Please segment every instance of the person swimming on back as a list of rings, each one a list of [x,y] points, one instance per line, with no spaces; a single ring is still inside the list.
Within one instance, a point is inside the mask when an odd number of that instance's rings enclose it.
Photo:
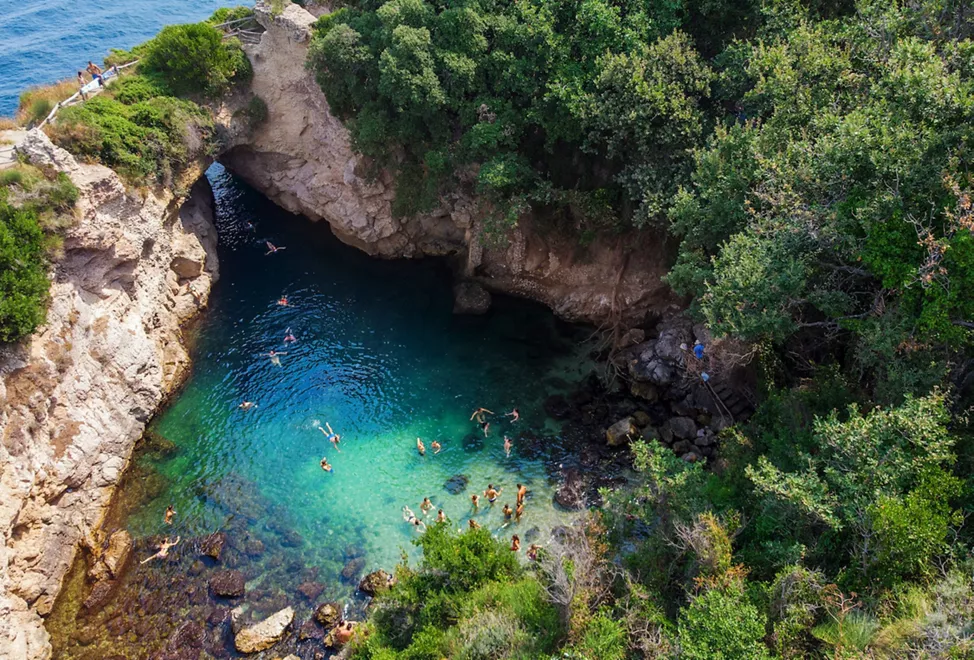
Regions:
[[[406,522],[412,526],[417,528],[422,527],[425,529],[425,524],[419,519],[415,515],[409,507],[404,505],[402,511],[403,518]]]
[[[280,355],[287,355],[287,352],[278,352],[274,350],[270,350],[268,354],[261,354],[270,358],[271,363],[277,366],[281,366]]]
[[[423,501],[420,506],[422,513],[427,514],[433,508],[433,504],[428,497],[424,497]]]
[[[247,401],[243,401],[238,407],[243,410],[249,410],[257,405],[255,402]]]
[[[439,442],[434,440],[431,444],[432,450],[433,448],[433,453],[435,454],[439,453],[442,448],[442,446]]]
[[[333,468],[331,464],[329,464],[326,457],[323,457],[320,462],[320,465],[323,470],[327,472],[332,472]]]
[[[425,446],[421,440],[420,438],[417,438],[416,446],[418,451],[421,456],[425,456]]]
[[[484,494],[487,498],[489,503],[492,504],[496,501],[501,491],[494,488],[493,484],[489,484],[487,489],[484,492]]]
[[[511,421],[513,423],[518,421],[519,419],[519,412],[517,408],[515,408],[517,407],[513,408],[511,412],[506,414],[505,416],[508,416],[512,418]]]
[[[336,450],[340,452],[339,445],[341,436],[335,433],[331,427],[329,422],[326,422],[327,431],[320,426],[316,427],[324,434],[325,434],[329,441],[332,443]]]
[[[296,337],[292,333],[290,328],[291,327],[287,328],[285,336],[283,341],[286,343],[291,343],[296,342]]]
[[[504,436],[504,449],[507,457],[510,457],[511,450],[512,446],[511,440],[506,436]]]

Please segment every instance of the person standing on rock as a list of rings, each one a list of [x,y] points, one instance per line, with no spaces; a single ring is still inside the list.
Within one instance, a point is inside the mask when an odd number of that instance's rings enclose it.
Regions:
[[[165,524],[169,525],[173,525],[173,519],[175,512],[173,505],[170,504],[167,508],[164,516],[164,520]]]

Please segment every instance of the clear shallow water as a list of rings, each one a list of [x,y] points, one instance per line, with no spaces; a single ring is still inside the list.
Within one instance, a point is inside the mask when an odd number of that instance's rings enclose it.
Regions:
[[[255,619],[292,604],[305,621],[316,603],[329,599],[348,604],[354,617],[364,602],[353,594],[359,576],[375,568],[393,569],[404,553],[416,558],[416,531],[403,521],[401,510],[407,504],[417,515],[426,496],[460,528],[472,517],[506,543],[517,532],[525,544],[548,541],[550,530],[575,518],[553,504],[554,478],[562,464],[576,464],[541,405],[548,395],[562,393],[591,372],[584,330],[558,322],[545,308],[520,300],[498,297],[490,314],[479,318],[452,315],[451,275],[440,261],[378,261],[338,242],[325,228],[284,212],[216,165],[208,172],[216,193],[221,276],[195,337],[193,373],[182,391],[151,426],[155,439],[136,461],[119,493],[112,525],[124,526],[136,537],[136,561],[152,555],[161,535],[178,535],[183,539],[166,560],[131,567],[109,606],[93,613],[80,610],[89,589],[76,570],[48,623],[58,658],[147,657],[172,639],[177,627],[187,621],[208,622],[206,650],[227,657],[220,608],[242,604]],[[247,596],[230,602],[212,598],[206,581],[224,568],[240,569],[247,579]],[[201,561],[201,537],[224,530],[229,540],[220,562]],[[518,406],[520,422],[494,415],[487,439],[469,416],[480,405],[502,414]],[[531,489],[521,522],[504,521],[501,505],[514,502],[517,482]],[[471,511],[470,494],[483,492],[489,482],[504,490],[497,504]],[[273,649],[271,658],[292,651],[310,658],[317,647],[293,639]],[[317,428],[327,421],[343,436],[339,453]],[[451,495],[443,484],[458,473],[470,480],[463,492]],[[322,595],[307,599],[298,587],[311,581],[322,586]],[[162,522],[168,504],[177,509],[174,526]],[[265,239],[286,249],[266,257]],[[263,353],[285,350],[277,366]],[[318,467],[323,455],[335,468],[330,474]],[[502,445],[506,434],[514,444],[509,458]],[[417,453],[416,437],[427,443],[426,456]],[[251,411],[237,407],[244,399],[258,403]],[[440,454],[432,454],[433,439],[443,444]],[[283,342],[289,327],[297,342]],[[291,305],[276,304],[286,294]]]
[[[88,60],[101,61],[111,48],[127,49],[152,38],[164,25],[200,21],[220,7],[247,4],[238,0],[0,0],[0,116],[11,116],[16,109],[20,93],[28,87],[75,77],[77,71],[83,69]]]

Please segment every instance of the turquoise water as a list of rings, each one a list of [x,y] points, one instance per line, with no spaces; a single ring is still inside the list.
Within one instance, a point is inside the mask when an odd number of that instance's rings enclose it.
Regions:
[[[138,537],[161,533],[164,508],[172,502],[178,512],[174,531],[188,537],[230,527],[242,517],[255,536],[299,534],[292,550],[327,573],[341,570],[349,545],[365,550],[366,568],[392,568],[417,534],[401,517],[404,504],[418,515],[425,496],[462,528],[471,517],[506,540],[515,531],[540,535],[571,517],[554,506],[549,475],[558,459],[556,427],[543,416],[542,399],[586,375],[591,367],[579,342],[585,331],[560,323],[542,307],[502,297],[485,317],[453,316],[450,274],[440,261],[380,261],[339,243],[324,227],[287,214],[217,166],[210,172],[217,198],[221,274],[195,346],[193,375],[177,399],[154,423],[154,430],[179,447],[176,454],[150,461],[151,468],[166,477],[166,489],[131,516],[127,524]],[[505,520],[500,506],[513,503],[518,481],[532,490],[523,519],[516,525]],[[474,513],[469,497],[491,483],[504,491],[493,509],[485,503]],[[486,438],[469,415],[481,405],[496,413]],[[470,479],[463,493],[449,494],[443,483],[458,473]],[[317,428],[327,422],[342,436],[338,451]],[[266,256],[265,239],[286,249]],[[522,416],[517,423],[502,415],[516,407]],[[277,364],[264,354],[272,350],[285,352]],[[329,474],[318,465],[323,456],[335,467]],[[417,453],[416,437],[426,442],[426,456]],[[511,456],[504,454],[504,435],[512,438]],[[258,404],[248,411],[237,407],[245,400]],[[441,453],[432,453],[434,439],[443,444]],[[276,303],[283,294],[291,302],[287,308]],[[297,342],[283,341],[289,328]]]
[[[216,8],[247,3],[230,0],[0,0],[0,116],[10,116],[15,111],[20,93],[29,86],[44,84],[67,78],[73,79],[89,60],[100,62],[111,48],[128,49],[152,37],[165,25],[198,21],[208,17]]]

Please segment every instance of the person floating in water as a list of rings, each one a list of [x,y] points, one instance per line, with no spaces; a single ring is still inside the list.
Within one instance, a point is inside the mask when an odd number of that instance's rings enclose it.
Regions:
[[[281,366],[280,356],[287,355],[287,352],[278,352],[274,350],[270,350],[268,354],[262,354],[262,355],[270,358],[271,363],[277,366]]]
[[[164,517],[165,524],[169,525],[173,525],[173,519],[175,512],[173,505],[169,505],[166,510]]]
[[[493,484],[489,484],[487,489],[484,492],[484,494],[488,500],[491,505],[495,502],[501,491],[494,488]]]
[[[517,485],[517,504],[522,504],[528,491],[526,487],[519,483]]]
[[[516,533],[512,537],[511,547],[510,550],[517,553],[520,549],[520,545],[521,545],[519,537]]]
[[[506,519],[510,519],[514,512],[509,505],[510,504],[505,504],[502,510],[503,513]]]
[[[333,468],[331,464],[329,464],[326,457],[323,457],[321,460],[320,465],[323,470],[327,472],[332,472]]]
[[[510,457],[511,450],[512,446],[511,440],[506,436],[504,436],[504,448],[506,456]]]
[[[442,448],[442,446],[439,442],[434,440],[431,444],[432,450],[433,448],[433,453],[435,454],[439,453]]]
[[[423,501],[420,506],[421,510],[426,515],[434,506],[428,497],[424,497]]]
[[[407,523],[417,528],[421,527],[425,530],[425,524],[419,519],[415,515],[412,511],[408,506],[403,506],[402,512],[403,518]]]
[[[471,497],[472,506],[475,511],[479,509],[479,497],[477,494],[473,494]]]
[[[159,544],[157,553],[140,562],[140,564],[144,564],[155,559],[163,559],[167,557],[169,549],[180,542],[180,537],[177,536],[175,541],[170,541],[168,537],[165,538],[163,542]]]
[[[285,336],[283,341],[286,343],[291,343],[296,342],[296,337],[292,334],[290,326],[289,328],[287,328]]]
[[[517,408],[513,408],[511,412],[506,414],[505,416],[512,417],[511,422],[513,423],[518,421],[519,419],[519,412]]]
[[[273,244],[269,241],[265,241],[266,245],[268,248],[268,252],[265,253],[265,256],[275,253],[282,250],[287,249],[283,245],[282,247],[278,247]]]
[[[421,440],[420,438],[417,438],[416,446],[418,451],[421,456],[425,456],[425,446]]]
[[[316,427],[324,434],[325,434],[329,441],[332,443],[336,450],[340,452],[339,445],[341,436],[335,433],[331,427],[329,422],[326,422],[327,431],[320,426]]]
[[[277,304],[280,306],[289,306],[289,302],[287,297],[286,295],[278,299]]]
[[[473,519],[469,519],[468,522],[469,529],[473,530],[478,529],[482,526]]]
[[[441,508],[438,512],[436,520],[437,523],[443,523],[447,522],[447,518],[442,509]]]
[[[243,401],[239,406],[240,409],[245,410],[249,410],[257,405],[255,402],[249,401]]]

